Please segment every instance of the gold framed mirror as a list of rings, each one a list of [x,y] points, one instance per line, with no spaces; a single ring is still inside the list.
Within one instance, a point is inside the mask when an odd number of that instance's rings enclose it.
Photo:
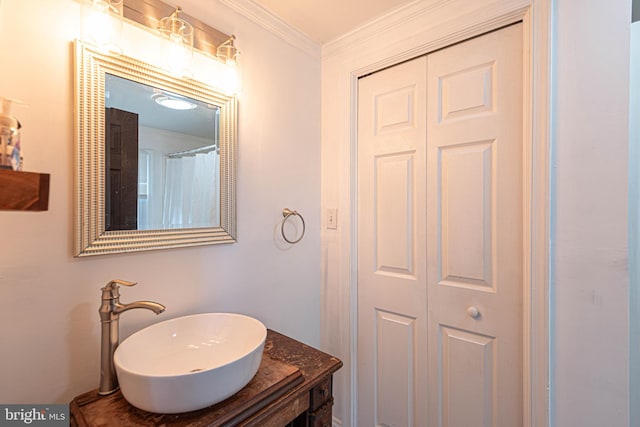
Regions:
[[[237,142],[237,98],[220,92],[197,80],[176,77],[154,66],[126,56],[102,53],[77,40],[75,46],[75,227],[75,257],[236,242],[235,169]],[[174,110],[161,105],[165,102],[179,108]]]

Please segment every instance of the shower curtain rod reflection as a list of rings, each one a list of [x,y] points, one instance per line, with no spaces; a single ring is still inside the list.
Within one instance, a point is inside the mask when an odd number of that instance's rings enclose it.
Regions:
[[[177,158],[196,155],[197,154],[201,154],[207,153],[213,151],[218,151],[218,147],[214,144],[215,145],[210,145],[189,150],[172,153],[167,154],[167,157],[172,158]]]

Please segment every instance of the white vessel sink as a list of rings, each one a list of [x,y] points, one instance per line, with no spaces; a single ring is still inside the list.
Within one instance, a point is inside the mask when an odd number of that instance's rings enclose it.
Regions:
[[[115,351],[114,362],[122,394],[129,403],[138,408],[155,413],[179,413],[201,409],[226,399],[242,389],[255,375],[261,362],[266,336],[266,328],[260,321],[243,315],[226,313],[206,313],[181,317],[154,324],[131,335],[120,344]]]

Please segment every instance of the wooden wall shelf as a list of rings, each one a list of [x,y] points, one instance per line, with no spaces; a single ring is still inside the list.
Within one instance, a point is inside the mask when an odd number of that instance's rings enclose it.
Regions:
[[[0,169],[0,210],[40,211],[44,211],[48,210],[49,189],[50,175],[46,174],[16,171],[5,169]]]

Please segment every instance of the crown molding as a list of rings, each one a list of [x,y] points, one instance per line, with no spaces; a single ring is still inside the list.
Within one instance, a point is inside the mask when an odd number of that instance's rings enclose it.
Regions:
[[[315,58],[320,58],[321,54],[321,45],[299,30],[287,23],[279,17],[263,7],[251,0],[219,0],[219,2],[247,18],[286,42],[307,54]]]
[[[340,52],[350,45],[357,44],[370,38],[378,36],[382,33],[395,30],[413,21],[421,19],[425,15],[449,3],[449,0],[415,0],[415,1],[399,7],[370,21],[335,39],[326,43],[322,47],[322,56],[326,57]]]
[[[382,49],[383,45],[411,43],[411,39],[427,33],[439,32],[448,35],[451,44],[481,33],[475,30],[479,27],[495,28],[495,22],[502,22],[508,23],[512,21],[512,16],[519,16],[529,5],[532,0],[490,0],[473,2],[467,6],[460,0],[415,0],[367,23],[322,46],[322,58],[325,59],[345,53],[351,56],[355,46],[368,50],[375,44],[374,50]],[[459,33],[453,34],[449,22],[454,18],[458,20]],[[406,28],[404,41],[398,38],[398,28]],[[425,46],[421,46],[415,49],[414,56],[425,53]],[[460,8],[457,12],[452,12],[452,3],[457,3]],[[406,52],[403,60],[409,59]],[[461,33],[465,38],[460,38]]]

